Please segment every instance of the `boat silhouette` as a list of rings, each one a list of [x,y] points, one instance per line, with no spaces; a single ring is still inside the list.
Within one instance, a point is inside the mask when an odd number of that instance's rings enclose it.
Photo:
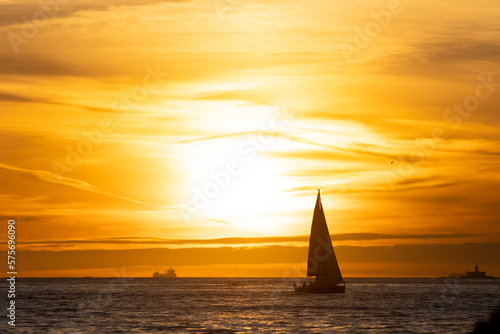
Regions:
[[[491,278],[495,278],[492,276],[488,276],[486,275],[486,271],[479,271],[478,265],[476,263],[475,267],[475,270],[471,272],[472,271],[467,271],[467,275],[461,276],[457,277],[459,278],[480,279]]]
[[[153,273],[153,277],[157,278],[160,277],[174,278],[177,277],[176,271],[171,267],[169,269],[164,271],[164,273],[159,273],[161,272],[157,271]]]
[[[309,245],[307,273],[308,277],[312,276],[316,277],[314,282],[308,284],[304,283],[298,286],[294,286],[295,292],[310,293],[345,293],[345,284],[342,277],[332,244],[321,201],[320,190],[318,189],[317,199],[313,215]]]

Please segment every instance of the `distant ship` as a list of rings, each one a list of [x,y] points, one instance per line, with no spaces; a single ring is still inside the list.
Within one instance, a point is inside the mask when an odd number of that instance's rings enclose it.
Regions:
[[[486,279],[497,278],[495,277],[486,275],[486,271],[483,272],[479,271],[478,265],[476,263],[475,268],[476,269],[472,272],[468,271],[464,274],[465,273],[453,273],[448,276],[449,277],[453,278],[468,279]],[[445,278],[447,277],[442,277]]]
[[[162,277],[173,278],[177,277],[176,271],[171,267],[167,270],[165,270],[163,274],[158,271],[157,271],[153,273],[153,277],[157,278],[158,277]]]
[[[478,270],[478,266],[476,263],[475,267],[475,271],[469,272],[471,271],[467,271],[467,275],[460,276],[457,278],[469,278],[478,279],[491,278],[495,278],[492,276],[488,276],[486,275],[486,271],[482,272]]]
[[[294,283],[295,292],[312,293],[345,293],[345,286],[333,248],[320,197],[320,191],[318,188],[318,194],[313,216],[309,246],[307,276],[316,276],[315,282],[307,284],[305,282],[297,287]]]

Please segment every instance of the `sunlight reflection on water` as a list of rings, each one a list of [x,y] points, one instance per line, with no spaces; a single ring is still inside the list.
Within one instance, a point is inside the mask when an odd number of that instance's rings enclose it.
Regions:
[[[25,333],[45,331],[52,333],[110,333],[119,331],[130,332],[190,332],[227,333],[282,332],[305,333],[323,332],[338,333],[469,333],[476,321],[485,319],[500,298],[500,280],[476,281],[462,280],[455,282],[450,279],[411,279],[369,278],[347,279],[346,294],[321,295],[295,294],[291,285],[300,279],[264,278],[184,278],[170,279],[132,278],[121,281],[103,278],[79,278],[75,279],[20,279],[18,286],[16,331]]]

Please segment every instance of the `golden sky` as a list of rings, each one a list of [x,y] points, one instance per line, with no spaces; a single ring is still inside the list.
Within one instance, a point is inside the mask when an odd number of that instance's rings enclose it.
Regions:
[[[500,22],[500,2],[494,0],[441,2],[427,0],[301,1],[287,0],[131,1],[53,0],[43,6],[37,1],[0,1],[0,161],[2,229],[0,235],[5,241],[8,219],[16,219],[20,272],[26,276],[112,276],[112,270],[125,270],[129,275],[148,276],[155,270],[174,265],[181,276],[302,276],[317,187],[321,187],[324,208],[343,276],[440,276],[472,269],[474,263],[500,277]]]

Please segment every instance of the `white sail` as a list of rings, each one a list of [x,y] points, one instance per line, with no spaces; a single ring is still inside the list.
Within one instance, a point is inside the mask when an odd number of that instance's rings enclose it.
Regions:
[[[343,283],[343,279],[338,264],[333,248],[324,213],[322,205],[319,190],[314,211],[309,246],[307,276],[316,276],[316,282],[325,284],[331,286]]]

